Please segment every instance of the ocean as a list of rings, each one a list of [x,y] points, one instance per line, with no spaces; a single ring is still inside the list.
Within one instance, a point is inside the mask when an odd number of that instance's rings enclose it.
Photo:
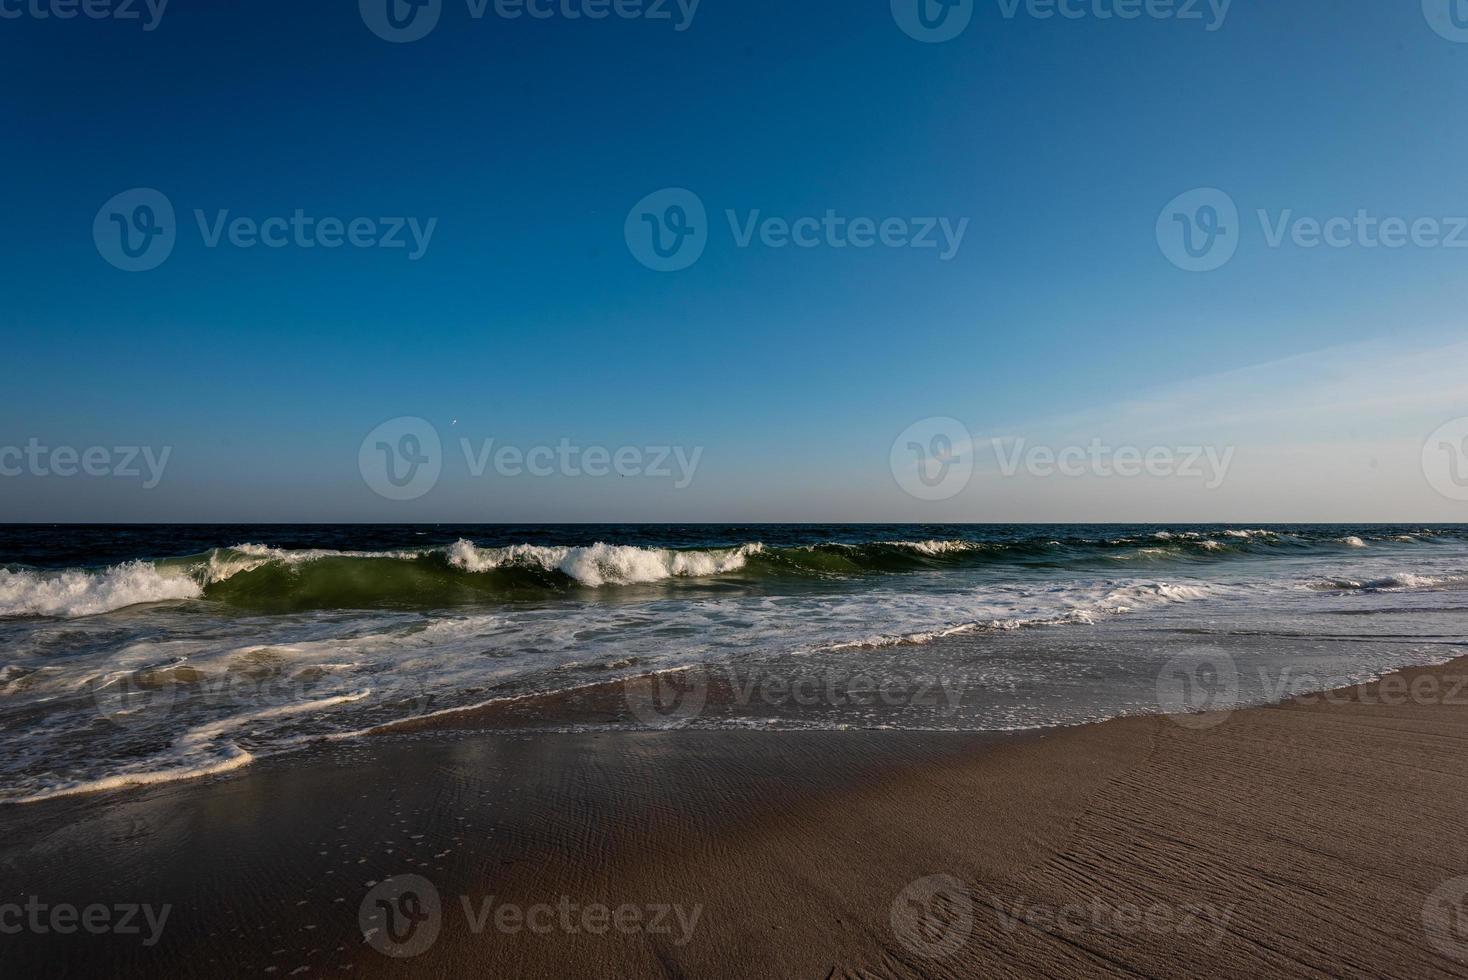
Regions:
[[[260,757],[330,740],[352,740],[381,725],[476,706],[515,705],[516,730],[623,728],[879,729],[1013,732],[1139,713],[1178,713],[1262,702],[1376,676],[1395,667],[1444,662],[1468,651],[1468,525],[812,525],[0,526],[0,803],[228,772]],[[578,691],[618,689],[629,691],[620,711],[566,712]]]

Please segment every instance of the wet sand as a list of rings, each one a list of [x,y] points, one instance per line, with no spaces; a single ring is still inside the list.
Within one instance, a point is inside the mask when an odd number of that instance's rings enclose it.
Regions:
[[[0,927],[6,903],[105,905],[113,922],[128,904],[170,909],[160,931],[136,912],[137,934],[61,934],[29,925],[0,939],[7,976],[254,976],[857,976],[1332,975],[1468,976],[1468,876],[1468,731],[1468,659],[1441,667],[1413,669],[1339,695],[1213,716],[1131,718],[1022,737],[884,732],[682,731],[602,734],[484,733],[465,715],[426,731],[340,743],[263,761],[225,777],[0,809]]]

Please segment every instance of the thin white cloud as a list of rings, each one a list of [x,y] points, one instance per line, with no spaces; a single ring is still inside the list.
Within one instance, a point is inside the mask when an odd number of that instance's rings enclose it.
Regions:
[[[1125,439],[1135,442],[1189,434],[1242,441],[1266,440],[1273,444],[1332,442],[1356,429],[1357,437],[1397,429],[1402,437],[1420,439],[1430,429],[1419,432],[1422,423],[1468,414],[1468,341],[1408,350],[1385,340],[1367,343],[1336,347],[1244,368],[1195,378],[1156,389],[1139,398],[1112,403],[1076,413],[1034,420],[987,434],[977,441],[982,448],[990,436],[1023,436],[1029,439],[1058,437]]]

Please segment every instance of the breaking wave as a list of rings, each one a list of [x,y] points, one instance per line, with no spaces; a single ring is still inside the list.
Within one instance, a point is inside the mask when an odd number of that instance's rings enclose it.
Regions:
[[[1165,563],[1222,561],[1230,558],[1337,552],[1369,547],[1367,538],[1243,528],[1207,531],[1172,530],[1112,538],[1037,538],[1003,541],[944,539],[831,542],[773,547],[755,541],[723,548],[663,548],[598,542],[586,545],[556,546],[526,543],[489,547],[462,538],[446,546],[391,551],[295,550],[244,543],[185,557],[134,561],[103,568],[38,569],[21,566],[0,567],[0,616],[73,618],[98,614],[140,604],[186,600],[210,601],[262,612],[377,608],[430,609],[628,586],[695,584],[715,580],[755,583],[775,579],[834,579],[979,564],[1006,564],[1039,568],[1103,566],[1117,562]],[[1374,539],[1398,547],[1431,542],[1430,530],[1413,535],[1395,533]]]

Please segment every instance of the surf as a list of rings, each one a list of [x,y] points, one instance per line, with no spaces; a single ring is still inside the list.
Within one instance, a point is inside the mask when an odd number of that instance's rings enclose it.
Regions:
[[[1424,529],[1343,534],[1333,530],[1242,528],[1197,529],[1179,528],[1105,536],[1073,534],[1055,537],[1043,534],[992,539],[960,537],[835,540],[776,545],[752,541],[716,547],[669,547],[596,541],[585,544],[516,543],[488,545],[461,536],[447,544],[376,550],[280,547],[247,541],[175,558],[135,558],[109,566],[50,569],[21,566],[0,567],[0,617],[79,618],[155,603],[204,602],[269,614],[338,609],[434,609],[565,597],[607,595],[630,589],[736,586],[755,590],[795,583],[827,583],[964,567],[1003,569],[1159,567],[1426,546],[1438,537],[1462,533]]]

